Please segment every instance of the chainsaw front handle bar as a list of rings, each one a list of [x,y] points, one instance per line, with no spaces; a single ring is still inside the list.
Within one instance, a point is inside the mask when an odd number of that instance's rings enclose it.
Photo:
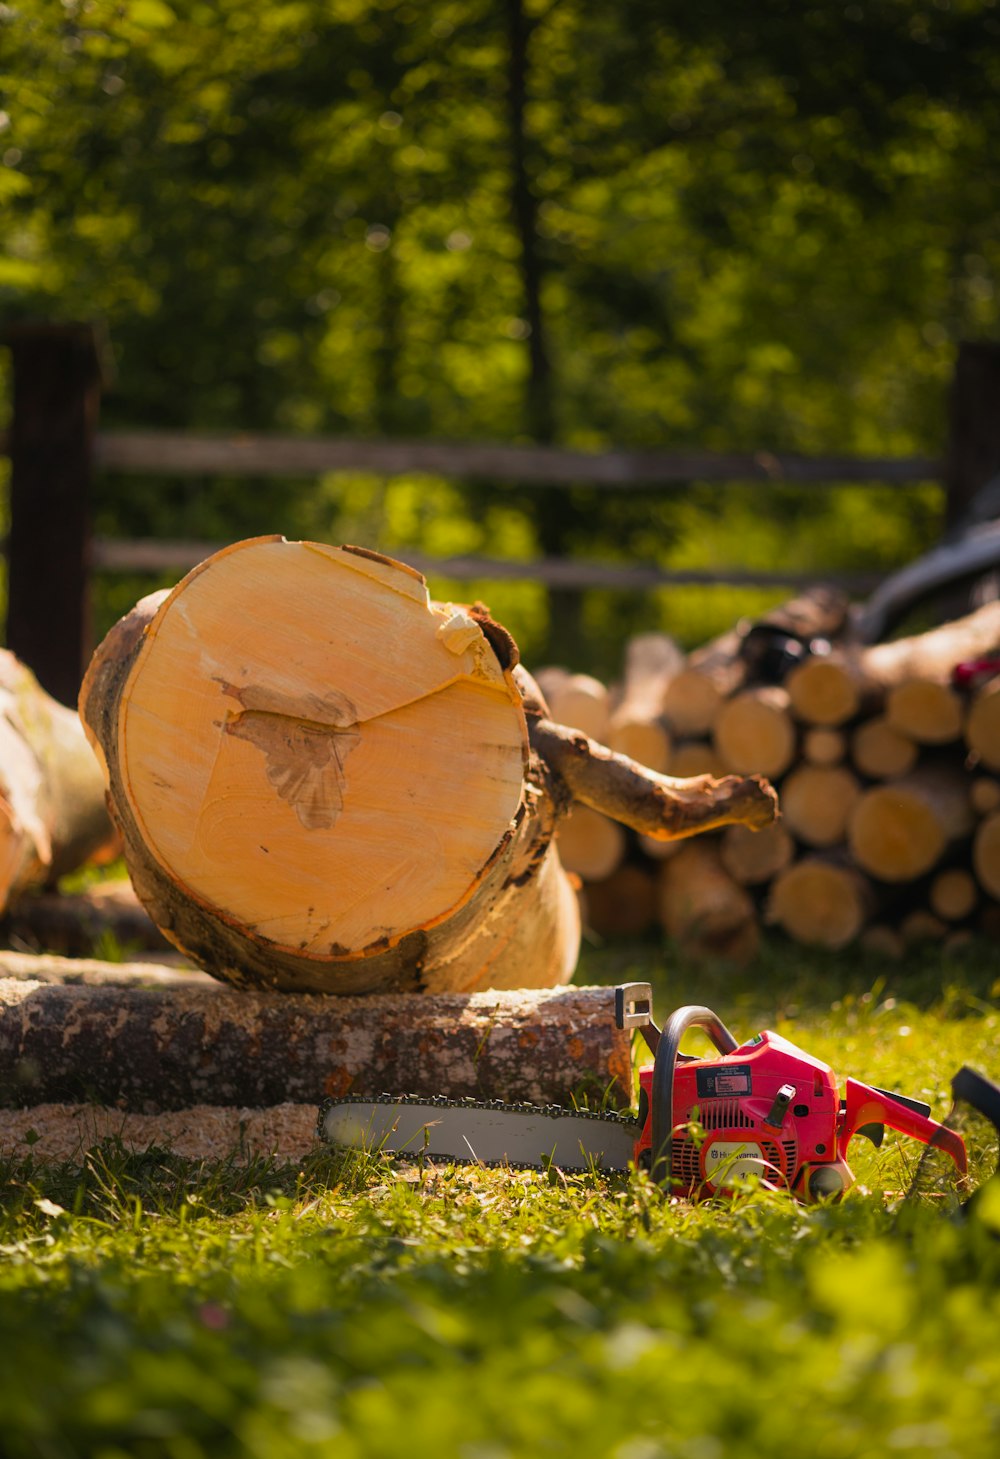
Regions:
[[[681,1039],[691,1027],[704,1029],[720,1054],[730,1054],[741,1045],[713,1010],[699,1005],[686,1005],[674,1012],[660,1033],[655,1056],[651,1105],[651,1145],[652,1153],[651,1172],[654,1180],[661,1185],[668,1185],[671,1175],[673,1123],[673,1095],[674,1075]]]

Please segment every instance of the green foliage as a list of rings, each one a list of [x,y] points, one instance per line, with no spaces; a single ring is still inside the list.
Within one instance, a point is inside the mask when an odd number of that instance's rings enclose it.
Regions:
[[[323,1151],[296,1167],[264,1161],[196,1166],[155,1150],[130,1156],[111,1141],[92,1152],[83,1171],[21,1161],[0,1170],[0,1392],[4,1454],[61,1459],[341,1456],[454,1455],[459,1459],[565,1455],[569,1459],[669,1459],[799,1453],[872,1459],[885,1453],[992,1456],[1000,1433],[1000,1213],[994,1201],[963,1226],[928,1208],[901,1225],[897,1210],[910,1156],[903,1141],[854,1162],[862,1182],[841,1205],[806,1208],[757,1190],[698,1206],[663,1199],[643,1176],[600,1178],[438,1167],[422,1169]],[[766,1021],[845,1072],[930,1097],[939,1113],[951,1071],[965,1059],[997,1072],[997,949],[976,948],[964,964],[933,955],[887,976],[855,960],[772,951],[752,976],[683,967],[649,946],[586,955],[582,979],[654,978],[660,1011],[697,993],[744,1033]]]
[[[424,8],[403,0],[282,0],[263,9],[144,0],[20,0],[0,10],[0,190],[10,223],[0,244],[0,308],[7,316],[96,317],[106,322],[118,364],[105,422],[196,429],[270,429],[462,439],[526,439],[536,428],[576,446],[679,444],[800,451],[939,451],[946,388],[958,339],[995,332],[1000,242],[996,137],[1000,124],[996,0],[879,0],[844,8],[766,0],[743,16],[716,2],[671,10],[648,2],[452,0]],[[341,540],[433,552],[442,539],[503,556],[563,552],[674,565],[783,565],[814,573],[899,563],[932,541],[940,524],[940,494],[698,488],[662,493],[544,491],[436,482],[105,479],[99,483],[98,531],[224,541],[269,530]],[[650,596],[640,611],[688,641],[731,613],[731,600],[684,593]],[[553,641],[535,590],[489,587],[486,597],[539,654]],[[587,605],[588,638],[616,645],[626,630],[619,600],[596,597]],[[98,627],[106,627],[135,585],[102,580]],[[518,20],[527,34],[523,67],[510,41]],[[526,208],[514,206],[519,166]]]

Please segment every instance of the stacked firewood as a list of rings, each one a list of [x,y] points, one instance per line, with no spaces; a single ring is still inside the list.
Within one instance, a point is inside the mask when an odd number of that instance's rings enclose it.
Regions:
[[[553,716],[670,777],[762,773],[778,787],[782,819],[761,833],[738,827],[690,842],[649,842],[581,806],[558,835],[563,863],[581,879],[586,921],[599,936],[639,933],[658,921],[672,939],[693,952],[744,961],[756,949],[761,925],[774,925],[800,943],[840,948],[859,941],[897,956],[914,940],[1000,936],[1000,680],[983,661],[1000,653],[1000,602],[918,635],[866,646],[853,639],[848,601],[833,590],[816,588],[753,625],[744,624],[687,656],[665,635],[643,635],[629,643],[621,683],[608,687],[590,676],[548,668],[537,675]]]

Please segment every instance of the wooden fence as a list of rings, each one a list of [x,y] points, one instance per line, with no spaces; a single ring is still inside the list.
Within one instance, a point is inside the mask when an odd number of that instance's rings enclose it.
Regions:
[[[93,571],[184,572],[220,544],[94,538],[90,526],[91,482],[97,472],[314,476],[325,472],[359,470],[384,475],[417,472],[538,487],[596,486],[603,490],[680,489],[690,482],[795,483],[805,488],[848,482],[908,486],[934,479],[945,483],[951,518],[1000,464],[1000,346],[962,347],[952,394],[952,442],[946,458],[808,457],[781,454],[618,449],[591,453],[549,446],[297,438],[248,434],[216,436],[144,431],[101,432],[97,427],[103,377],[94,332],[89,325],[20,325],[7,330],[14,377],[11,427],[0,447],[11,459],[7,645],[32,667],[51,694],[73,703],[90,648],[90,576]],[[764,573],[722,568],[711,571],[667,571],[654,566],[558,560],[514,562],[474,557],[434,559],[408,552],[407,560],[421,571],[453,578],[524,579],[556,587],[620,587],[642,589],[668,584],[723,583],[761,586],[802,584],[804,575],[780,570]],[[871,577],[860,573],[840,580],[859,590],[873,586]]]

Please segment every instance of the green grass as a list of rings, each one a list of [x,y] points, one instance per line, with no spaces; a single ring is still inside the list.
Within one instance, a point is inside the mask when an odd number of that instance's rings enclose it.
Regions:
[[[0,1239],[0,1453],[34,1459],[267,1456],[431,1456],[435,1459],[527,1459],[545,1455],[631,1459],[720,1459],[724,1456],[995,1456],[1000,1445],[1000,1211],[991,1201],[976,1221],[956,1225],[935,1208],[901,1221],[896,1198],[912,1162],[905,1141],[875,1151],[859,1140],[851,1152],[860,1183],[841,1205],[807,1209],[760,1191],[698,1206],[664,1199],[645,1179],[394,1166],[378,1159],[321,1154],[298,1167],[195,1166],[156,1152],[130,1158],[110,1144],[93,1153],[84,1172],[28,1164],[4,1169]],[[932,952],[899,969],[773,948],[751,972],[685,969],[652,946],[588,951],[578,981],[654,980],[660,1016],[683,1001],[709,1001],[741,1035],[767,1024],[856,1076],[926,1096],[943,1115],[951,1072],[965,1060],[1000,1075],[1000,949],[977,946],[961,960]]]

